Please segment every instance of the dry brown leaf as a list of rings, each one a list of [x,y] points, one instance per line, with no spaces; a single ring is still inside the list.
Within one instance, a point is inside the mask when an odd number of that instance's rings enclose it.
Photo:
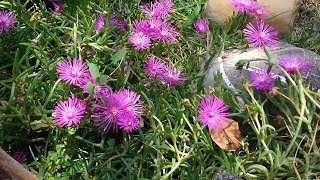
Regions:
[[[241,132],[240,133],[238,122],[235,121],[231,119],[228,120],[230,120],[229,123],[225,125],[225,127],[217,131],[214,131],[210,129],[210,132],[212,140],[222,149],[229,151],[234,151],[240,148],[241,146],[242,139]]]

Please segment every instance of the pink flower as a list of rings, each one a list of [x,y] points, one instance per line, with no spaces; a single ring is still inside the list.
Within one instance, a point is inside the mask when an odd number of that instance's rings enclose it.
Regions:
[[[183,84],[183,82],[187,80],[187,78],[183,72],[179,69],[178,69],[173,66],[165,65],[165,66],[162,70],[158,75],[158,77],[159,79],[164,81],[169,85],[179,85]]]
[[[151,20],[146,20],[148,21],[149,27],[148,27],[146,32],[148,32],[148,33],[153,40],[160,39],[156,37],[152,37],[156,35],[157,36],[158,32],[159,34],[162,28],[167,26],[167,23],[164,21],[160,19],[149,19]]]
[[[102,27],[103,28],[105,24],[105,20],[104,15],[100,13],[100,15],[99,13],[95,21],[94,29],[93,29],[95,32],[99,31]]]
[[[256,5],[257,5],[255,0],[230,0],[231,3],[236,10],[242,12],[252,12],[254,8],[255,10]]]
[[[117,24],[117,28],[118,30],[125,29],[127,27],[127,23],[124,21],[119,21]]]
[[[145,19],[140,20],[136,20],[138,19],[134,20],[133,24],[130,29],[131,29],[132,32],[141,32],[145,34],[149,34],[150,28],[150,24],[149,20],[143,20]]]
[[[56,68],[58,73],[59,73],[59,79],[65,80],[68,84],[73,85],[79,86],[83,85],[86,81],[87,78],[88,80],[91,76],[90,72],[88,67],[83,60],[75,58],[72,60],[68,58],[68,60],[65,60],[58,63]]]
[[[124,104],[120,101],[117,98],[114,93],[113,93],[106,97],[102,98],[101,101],[102,105],[97,104],[93,104],[93,108],[97,110],[97,112],[94,112],[92,116],[97,126],[101,127],[104,131],[108,132],[111,128],[112,129],[114,133],[118,131],[118,127],[117,122],[119,114],[123,111]]]
[[[113,93],[108,96],[101,99],[102,105],[97,104],[93,104],[93,107],[98,111],[93,113],[92,117],[94,117],[96,124],[108,132],[112,128],[116,132],[119,127],[125,130],[130,132],[136,128],[136,122],[134,121],[139,121],[140,117],[140,114],[142,114],[142,104],[139,99],[140,97],[138,94],[132,91],[124,89],[121,89],[115,93]],[[129,118],[131,119],[124,119]]]
[[[26,160],[26,154],[27,156],[26,152],[22,151],[18,151],[14,153],[13,158],[19,163],[23,165],[25,160]]]
[[[54,123],[62,127],[65,126],[70,126],[73,124],[76,126],[78,126],[80,121],[84,116],[86,107],[86,102],[77,98],[72,94],[71,98],[70,96],[66,101],[61,101],[55,106],[53,115],[55,120]]]
[[[149,48],[151,46],[151,42],[150,37],[149,37],[142,32],[132,32],[128,39],[131,44],[136,47],[137,50]]]
[[[79,86],[83,91],[83,93],[89,93],[87,88],[87,84],[90,82],[92,83],[93,89],[93,96],[95,100],[96,100],[107,97],[113,93],[113,92],[110,86],[106,83],[101,84],[97,84],[96,82],[91,75],[91,72],[89,77],[88,75],[82,82],[81,82]]]
[[[148,77],[156,77],[158,74],[162,72],[162,71],[165,66],[165,65],[161,60],[156,57],[152,55],[145,63],[144,65],[144,69]]]
[[[278,32],[275,31],[272,26],[269,25],[264,23],[263,21],[258,21],[257,23],[256,21],[256,26],[254,26],[250,23],[246,25],[245,29],[243,29],[243,32],[245,37],[249,43],[250,46],[253,47],[259,47],[259,48],[267,46],[268,47],[272,46],[278,43],[278,37],[277,39]]]
[[[117,122],[119,127],[127,132],[131,132],[138,129],[140,125],[140,120],[138,116],[137,116],[133,113],[132,113],[127,112],[120,114]]]
[[[285,70],[290,73],[294,73],[298,71],[302,71],[307,70],[310,66],[310,64],[308,62],[297,57],[291,56],[286,56],[288,57],[284,57],[279,60],[279,65]]]
[[[253,15],[255,18],[260,19],[266,19],[268,16],[268,11],[267,11],[265,6],[257,5],[256,5],[254,9],[253,8],[251,12],[248,12]]]
[[[116,24],[117,18],[117,13],[112,13],[109,19],[109,25],[108,23],[109,28],[110,28]]]
[[[166,23],[164,23],[160,28],[158,31],[151,31],[150,35],[152,39],[157,40],[162,40],[168,43],[172,42],[176,42],[177,40],[176,36],[177,38],[179,35],[179,33],[170,25]]]
[[[209,23],[208,23],[205,21],[201,19],[198,19],[198,20],[194,22],[194,26],[198,32],[202,33],[205,32],[209,31]]]
[[[276,75],[273,73],[272,72],[268,73],[266,68],[264,69],[260,69],[250,72],[250,78],[252,81],[251,85],[257,89],[259,90],[260,89],[272,90],[273,85],[276,79]]]
[[[60,14],[62,11],[64,4],[64,3],[59,0],[56,0],[54,3],[53,1],[54,11],[56,14]]]
[[[144,5],[140,7],[142,11],[143,12],[148,16],[151,18],[164,18],[169,16],[173,10],[174,2],[173,4],[172,0],[160,0],[159,2],[149,3],[151,4]]]
[[[119,101],[123,104],[122,108],[123,106],[122,112],[127,112],[132,113],[137,116],[139,116],[141,113],[142,115],[142,102],[140,102],[139,97],[140,99],[140,94],[139,96],[136,92],[129,90],[125,89],[121,89],[117,91],[115,95],[118,100]]]
[[[17,20],[15,15],[11,11],[7,10],[0,10],[0,34],[4,32],[14,28],[15,27],[14,23],[15,24]]]
[[[229,118],[225,118],[231,114],[225,111],[229,111],[227,105],[226,107],[223,100],[211,95],[207,95],[206,97],[202,98],[200,103],[198,107],[198,117],[200,120],[201,124],[202,124],[209,127],[208,128],[212,130],[217,131],[221,128],[222,128],[229,122]]]
[[[98,85],[94,85],[94,97],[96,100],[101,99],[105,97],[106,97],[110,96],[113,92],[109,85],[105,83],[105,84]]]

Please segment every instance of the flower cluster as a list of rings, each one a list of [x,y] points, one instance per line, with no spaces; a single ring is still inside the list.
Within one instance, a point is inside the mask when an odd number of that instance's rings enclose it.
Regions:
[[[183,72],[175,67],[171,65],[168,65],[162,62],[161,60],[154,56],[152,56],[145,62],[144,67],[145,72],[148,77],[155,77],[165,82],[169,85],[178,85],[183,83],[183,82],[187,80],[187,78]]]
[[[96,83],[91,74],[88,67],[83,60],[75,58],[71,59],[66,60],[57,63],[57,70],[60,79],[65,81],[68,84],[80,87],[83,91],[83,93],[88,93],[87,84],[91,83],[93,87],[93,97],[95,102],[92,106],[95,112],[92,115],[97,125],[101,127],[106,131],[109,131],[112,127],[113,131],[118,131],[119,127],[127,132],[131,132],[137,129],[140,125],[142,110],[142,104],[139,99],[140,95],[130,90],[125,89],[121,89],[115,92],[111,88],[107,83],[100,84]],[[72,94],[72,97],[67,99],[66,101],[60,101],[56,106],[53,114],[55,119],[54,123],[60,126],[69,126],[73,125],[78,126],[79,122],[84,116],[86,108],[86,101],[78,99]]]
[[[244,12],[249,13],[254,16],[254,17],[259,19],[263,19],[267,17],[267,12],[264,6],[259,5],[256,0],[230,0],[231,3],[236,10],[240,12]]]
[[[75,58],[71,59],[69,58],[66,60],[64,60],[58,63],[56,68],[58,73],[59,73],[59,79],[63,80],[68,84],[80,87],[83,91],[84,93],[88,93],[87,86],[88,82],[92,83],[93,87],[94,95],[95,100],[97,100],[106,94],[107,94],[112,91],[110,87],[106,84],[97,84],[93,78],[90,72],[88,67],[83,60]]]
[[[248,42],[251,47],[257,47],[261,48],[266,47],[270,47],[277,44],[278,42],[278,32],[274,30],[275,29],[271,26],[262,21],[266,16],[267,11],[266,10],[264,6],[262,6],[258,5],[256,0],[230,0],[231,4],[235,7],[234,8],[240,12],[245,12],[249,13],[255,17],[255,23],[248,23],[244,29],[243,28],[243,33]]]
[[[207,95],[207,96],[202,98],[200,103],[198,107],[198,117],[200,120],[201,124],[202,124],[209,127],[208,128],[212,130],[217,131],[221,128],[223,128],[229,121],[230,120],[226,117],[230,115],[227,111],[228,111],[228,107],[226,106],[225,105],[223,100],[217,97],[211,95]]]
[[[172,1],[173,0],[161,0],[158,2],[156,2],[148,4],[142,5],[141,8],[142,12],[143,12],[149,17],[152,19],[157,18],[163,18],[167,17],[172,13],[174,4]]]
[[[2,34],[4,32],[14,28],[15,27],[14,23],[15,24],[17,20],[15,15],[11,11],[7,10],[0,10],[0,34]]]
[[[117,91],[110,93],[101,98],[101,104],[93,104],[93,108],[97,111],[92,115],[97,125],[104,129],[107,133],[111,128],[115,132],[117,132],[119,127],[127,132],[131,132],[137,129],[140,125],[141,116],[142,112],[142,103],[139,101],[140,95],[130,90],[125,89],[121,89]]]
[[[162,40],[168,43],[176,42],[179,35],[179,33],[174,29],[175,28],[162,19],[169,16],[172,12],[173,2],[170,0],[159,0],[161,1],[148,4],[141,6],[141,9],[145,14],[148,18],[146,19],[135,20],[131,27],[131,32],[128,40],[137,50],[149,48],[152,44],[152,41]]]
[[[272,90],[272,88],[274,85],[275,79],[276,81],[277,74],[273,72],[268,72],[267,68],[263,68],[265,69],[259,69],[251,72],[250,74],[251,84],[255,89],[260,90],[264,89],[268,90]],[[297,72],[298,71],[303,71],[307,70],[310,66],[310,64],[306,61],[300,58],[292,56],[284,56],[279,59],[278,64],[280,66],[287,72],[292,74]]]

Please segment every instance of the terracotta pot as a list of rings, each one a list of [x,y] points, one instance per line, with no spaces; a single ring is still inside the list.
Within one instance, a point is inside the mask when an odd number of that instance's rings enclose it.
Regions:
[[[302,0],[283,0],[285,1],[277,0],[257,0],[257,4],[265,6],[268,12],[268,18],[267,22],[270,24],[279,32],[280,36],[285,36],[289,32],[292,25],[296,16],[301,5]],[[229,0],[208,0],[205,9],[205,14],[207,18],[211,18],[215,20],[220,23],[224,23],[228,17],[232,15],[235,10],[232,6]]]

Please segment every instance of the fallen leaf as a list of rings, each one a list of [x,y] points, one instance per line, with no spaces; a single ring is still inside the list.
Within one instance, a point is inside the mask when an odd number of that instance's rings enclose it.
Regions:
[[[224,128],[221,128],[217,131],[210,129],[210,132],[212,140],[222,149],[229,151],[234,151],[240,148],[241,146],[242,139],[241,132],[240,133],[238,122],[235,121],[231,119],[228,120],[230,120],[229,123],[226,124]]]

